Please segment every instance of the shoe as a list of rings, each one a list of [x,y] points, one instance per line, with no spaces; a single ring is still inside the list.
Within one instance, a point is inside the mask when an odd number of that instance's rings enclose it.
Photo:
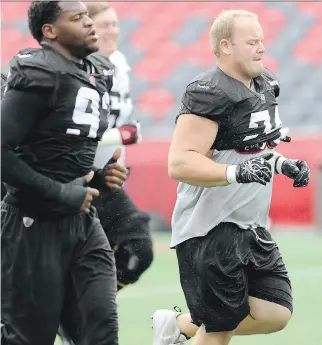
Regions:
[[[70,338],[67,334],[62,327],[63,326],[59,326],[58,334],[57,334],[56,338],[60,339],[60,344],[63,345],[74,345],[73,341]]]
[[[153,325],[152,326],[154,334],[154,338],[153,345],[167,345],[184,344],[188,340],[186,336],[181,333],[176,321],[177,317],[182,314],[181,309],[175,306],[174,311],[170,310],[162,309],[157,310],[152,317],[153,321]]]

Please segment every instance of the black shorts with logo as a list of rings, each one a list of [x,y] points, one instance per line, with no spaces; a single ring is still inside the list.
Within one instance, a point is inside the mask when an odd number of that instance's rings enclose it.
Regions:
[[[101,345],[107,344],[118,345],[118,325],[116,295],[117,290],[116,281],[116,271],[114,254],[93,208],[89,214],[82,213],[73,216],[59,217],[50,220],[39,217],[31,217],[19,208],[4,201],[1,206],[1,308],[2,336],[1,343],[5,345],[49,345],[54,343],[59,324],[61,323],[74,342]]]
[[[249,314],[250,310],[248,297],[251,296],[279,304],[286,307],[292,312],[292,293],[290,281],[282,258],[279,250],[268,231],[262,228],[244,230],[232,223],[221,223],[205,236],[190,239],[178,245],[176,249],[179,266],[181,283],[193,322],[199,326],[204,324],[207,332],[231,331],[237,328],[238,324]]]

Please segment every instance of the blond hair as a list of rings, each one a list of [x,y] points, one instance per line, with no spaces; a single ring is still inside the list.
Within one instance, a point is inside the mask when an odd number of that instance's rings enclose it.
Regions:
[[[209,35],[210,37],[210,44],[214,53],[218,58],[220,55],[220,41],[224,39],[229,40],[232,38],[235,25],[235,19],[241,17],[249,17],[253,18],[258,19],[257,15],[251,12],[244,10],[227,10],[220,13],[215,19],[211,27]]]
[[[106,2],[85,2],[86,5],[89,17],[92,18],[110,8],[112,7]]]

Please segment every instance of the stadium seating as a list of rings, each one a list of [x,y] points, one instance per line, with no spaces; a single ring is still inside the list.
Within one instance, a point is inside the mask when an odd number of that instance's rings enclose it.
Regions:
[[[266,65],[278,74],[281,84],[280,114],[285,121],[295,132],[321,132],[322,124],[320,120],[322,105],[322,44],[320,39],[322,31],[322,4],[317,2],[282,3],[276,2],[240,2],[236,3],[200,2],[116,2],[112,4],[117,10],[120,17],[122,32],[120,43],[120,50],[126,53],[133,68],[132,84],[137,106],[137,112],[142,121],[143,128],[148,128],[148,134],[155,136],[171,135],[174,120],[185,84],[198,73],[213,66],[216,61],[209,47],[208,31],[214,17],[223,9],[241,8],[256,12],[259,16],[264,30],[267,49]],[[30,37],[26,19],[28,2],[2,2],[2,18],[2,69],[7,70],[10,59],[19,49],[29,46],[37,46],[36,42]]]

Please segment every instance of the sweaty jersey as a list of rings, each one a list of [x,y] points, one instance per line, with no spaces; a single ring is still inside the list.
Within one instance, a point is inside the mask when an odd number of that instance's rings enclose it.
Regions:
[[[219,163],[236,165],[256,156],[271,152],[285,136],[286,132],[281,123],[276,99],[279,94],[279,85],[274,75],[267,69],[259,76],[253,79],[253,89],[248,88],[241,82],[229,76],[217,68],[197,76],[187,87],[182,99],[182,104],[179,114],[192,114],[204,117],[219,123],[218,134],[212,146],[213,152],[212,159]],[[222,222],[233,222],[243,229],[261,227],[266,227],[271,200],[272,190],[272,181],[265,186],[256,183],[246,184],[234,184],[224,187],[200,187],[179,183],[177,191],[177,199],[172,218],[172,247],[190,238],[204,236],[217,225]],[[274,167],[274,157],[270,162]],[[202,132],[199,139],[202,140]],[[256,153],[256,149],[262,151]]]
[[[10,71],[8,77],[7,91],[4,98],[9,97],[13,91],[20,90],[26,95],[30,93],[38,93],[39,101],[35,106],[36,110],[26,109],[26,114],[19,114],[21,120],[16,124],[17,128],[23,126],[25,116],[35,117],[35,121],[30,127],[15,149],[15,154],[35,171],[58,182],[66,183],[86,174],[92,169],[98,143],[108,126],[109,104],[109,94],[112,84],[112,72],[107,65],[100,64],[90,57],[84,59],[82,64],[77,64],[65,58],[48,45],[44,45],[41,49],[25,49],[19,52],[10,63]],[[20,194],[18,189],[9,187],[11,194]]]
[[[110,106],[109,129],[114,128],[118,128],[124,125],[131,124],[136,124],[136,118],[134,117],[133,102],[130,93],[130,79],[129,75],[131,68],[128,63],[124,54],[119,51],[114,51],[108,58],[97,53],[91,55],[103,62],[107,62],[112,63],[114,67],[113,86],[110,95]],[[107,146],[103,145],[98,148],[95,160],[95,165],[102,168],[120,145],[115,145]],[[118,161],[124,164],[125,147],[122,147],[122,155]]]

